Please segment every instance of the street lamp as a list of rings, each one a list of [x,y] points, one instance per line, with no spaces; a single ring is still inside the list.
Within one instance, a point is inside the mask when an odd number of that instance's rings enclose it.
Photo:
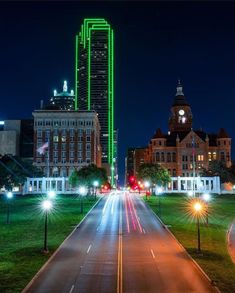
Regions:
[[[47,240],[47,234],[48,218],[48,212],[51,210],[52,206],[52,202],[49,200],[44,200],[42,203],[42,208],[45,213],[45,217],[44,234],[44,252],[48,253]]]
[[[99,184],[99,183],[96,179],[93,183],[94,189],[94,193],[96,199],[97,186],[98,188]]]
[[[6,195],[7,199],[7,219],[6,223],[9,224],[10,223],[9,218],[10,220],[10,199],[14,198],[13,197],[13,194],[10,190],[9,193],[8,191]]]
[[[209,222],[209,202],[211,199],[211,195],[207,193],[206,193],[202,195],[202,197],[204,201],[206,204],[206,212],[205,210],[206,216],[206,223],[208,226]]]
[[[189,197],[192,197],[193,195],[193,191],[189,191],[188,194]]]
[[[159,217],[161,217],[161,195],[163,191],[162,187],[157,187],[156,192],[157,190],[158,200],[159,213]]]
[[[205,211],[204,208],[203,203],[197,200],[198,201],[194,201],[192,206],[193,210],[194,215],[195,214],[197,221],[197,232],[198,248],[198,253],[201,253],[201,249],[200,234],[200,218]]]
[[[80,196],[80,213],[83,213],[83,195],[84,197],[87,193],[87,188],[84,186],[80,186],[78,189],[78,193]]]
[[[49,191],[47,193],[48,198],[53,199],[56,197],[56,192],[53,190]]]
[[[146,200],[147,198],[147,194],[149,191],[148,190],[150,186],[150,182],[149,181],[145,181],[144,184],[145,189],[146,187]]]

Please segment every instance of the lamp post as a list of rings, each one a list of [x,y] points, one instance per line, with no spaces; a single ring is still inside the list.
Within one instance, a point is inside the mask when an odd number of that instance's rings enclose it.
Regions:
[[[96,179],[93,183],[94,191],[95,198],[96,200],[96,195],[97,189],[99,185],[99,183]]]
[[[80,186],[78,190],[78,194],[80,195],[80,212],[82,215],[83,211],[83,195],[84,197],[87,193],[87,190],[85,186]]]
[[[205,209],[206,217],[206,223],[208,227],[209,224],[209,202],[211,199],[211,198],[210,194],[206,193],[202,195],[202,197],[204,201],[206,204],[206,211]]]
[[[53,199],[55,199],[56,195],[56,192],[53,190],[49,191],[47,193],[48,198]]]
[[[44,200],[42,203],[42,208],[45,213],[45,217],[44,230],[44,247],[43,251],[46,253],[48,252],[47,241],[47,237],[48,221],[48,212],[51,210],[52,206],[52,202],[49,200]]]
[[[13,197],[13,193],[9,191],[9,193],[8,191],[6,195],[7,199],[7,218],[6,223],[9,224],[10,222],[10,199],[14,198]]]
[[[199,201],[195,201],[197,202],[194,202],[193,207],[196,217],[197,221],[197,232],[198,248],[198,253],[201,253],[201,249],[200,234],[200,216],[202,212],[203,207],[201,203]]]
[[[164,190],[160,187],[157,187],[158,202],[159,212],[159,216],[161,219],[161,195],[163,191]]]
[[[145,181],[144,184],[145,189],[146,187],[146,200],[147,198],[147,193],[149,190],[150,186],[150,182],[149,181]]]

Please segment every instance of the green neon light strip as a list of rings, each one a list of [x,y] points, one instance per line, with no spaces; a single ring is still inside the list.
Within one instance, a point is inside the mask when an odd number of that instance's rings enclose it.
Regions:
[[[75,42],[75,110],[78,110],[78,35],[76,35]]]
[[[91,67],[90,69],[91,65],[91,31],[89,31],[89,35],[88,48],[88,77],[87,75],[88,79],[87,81],[88,83],[88,93],[87,104],[88,102],[87,106],[89,111],[90,111],[91,97],[90,87],[91,83],[91,77],[90,79],[91,73]]]

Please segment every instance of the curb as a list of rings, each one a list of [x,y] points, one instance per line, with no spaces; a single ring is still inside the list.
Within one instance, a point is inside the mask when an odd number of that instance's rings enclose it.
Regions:
[[[101,196],[98,200],[91,208],[88,212],[78,224],[72,231],[63,241],[59,246],[53,253],[49,258],[43,265],[39,270],[33,277],[31,280],[21,292],[22,293],[26,293],[27,291],[33,283],[34,281],[38,276],[45,268],[53,259],[56,255],[61,247],[64,243],[79,227],[85,220],[87,217],[91,212],[98,204],[103,198],[103,196]]]
[[[184,247],[179,241],[176,237],[169,229],[164,223],[158,216],[158,215],[154,213],[154,212],[148,204],[144,201],[144,202],[147,207],[153,214],[156,218],[162,225],[164,229],[166,229],[171,236],[175,240],[176,240],[178,244],[183,250],[187,255],[191,261],[192,261],[194,265],[203,275],[210,283],[213,287],[218,293],[222,293],[221,292],[217,286],[213,285],[213,282],[205,272],[199,265],[192,257],[187,251]]]
[[[231,231],[233,227],[234,224],[235,226],[235,222],[233,222],[230,226],[228,232],[227,230],[227,235],[226,239],[227,243],[227,249],[230,256],[232,262],[235,264],[235,257],[232,255],[231,250],[231,244],[230,237]]]

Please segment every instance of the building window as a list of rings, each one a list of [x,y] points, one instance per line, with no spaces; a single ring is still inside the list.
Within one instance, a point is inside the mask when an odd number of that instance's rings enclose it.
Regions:
[[[229,161],[230,161],[230,155],[228,151],[226,155],[226,160]]]
[[[78,136],[78,142],[82,142],[83,140],[83,136]]]
[[[53,161],[54,164],[58,164],[58,159],[56,158],[54,158]]]
[[[81,151],[82,149],[82,143],[78,143],[78,151]]]
[[[165,160],[165,156],[163,151],[161,154],[161,161],[164,162]]]
[[[61,163],[65,164],[66,162],[66,158],[62,158],[61,161]]]
[[[213,152],[213,160],[216,160],[217,159],[217,155],[216,152]]]
[[[175,162],[176,162],[176,153],[174,151],[172,154],[172,161]]]
[[[160,160],[160,153],[158,151],[156,154],[156,162],[159,162]]]
[[[86,129],[86,135],[91,135],[91,129]]]
[[[42,137],[42,131],[43,130],[39,129],[37,131],[37,137],[40,138]]]
[[[74,158],[74,151],[70,151],[70,158]]]
[[[173,176],[176,176],[176,169],[173,169]]]
[[[224,152],[220,152],[221,161],[225,161],[225,153]]]
[[[212,159],[212,153],[210,152],[208,152],[208,160],[211,161]]]
[[[74,135],[74,131],[75,133],[74,129],[70,129],[70,136],[73,137]]]
[[[53,137],[53,141],[56,142],[60,141],[59,140],[59,139],[58,135],[54,135]]]
[[[82,152],[80,151],[78,151],[78,157],[81,158],[82,156]]]
[[[90,150],[91,149],[91,145],[92,144],[88,143],[86,145],[86,150]]]
[[[224,145],[226,145],[226,141],[224,141]]]
[[[72,165],[74,163],[74,159],[70,159],[69,161]]]
[[[159,140],[159,146],[163,145],[162,144],[161,140],[160,142]]]
[[[56,143],[55,142],[53,147],[55,151],[56,150],[57,152],[58,148],[58,144]]]
[[[64,143],[63,142],[61,146],[62,150],[66,150],[66,144]]]
[[[62,151],[62,158],[66,158],[66,152],[64,151]]]
[[[91,160],[90,159],[86,159],[86,163],[89,164],[91,163]]]
[[[54,151],[53,156],[57,158],[58,156],[58,151]]]
[[[74,143],[70,143],[70,150],[74,150]]]
[[[66,142],[66,136],[63,135],[61,138],[61,140],[62,142]]]
[[[197,161],[203,161],[204,159],[204,155],[197,155]]]
[[[87,142],[90,142],[91,141],[91,137],[89,136],[87,136],[86,139]]]
[[[171,162],[171,153],[168,152],[167,155],[167,162]]]
[[[91,157],[91,152],[89,151],[86,152],[86,157],[89,158]]]

